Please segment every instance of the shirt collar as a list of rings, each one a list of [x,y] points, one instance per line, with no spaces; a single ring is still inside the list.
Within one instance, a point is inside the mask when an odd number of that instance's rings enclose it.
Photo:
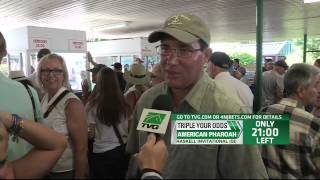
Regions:
[[[204,95],[206,93],[204,93],[208,85],[208,83],[206,83],[212,79],[206,74],[208,73],[203,72],[199,80],[198,81],[187,95],[184,100],[193,108],[197,111],[200,111],[201,102],[203,101]]]
[[[229,72],[222,72],[218,73],[214,79],[219,79],[224,77],[228,77],[231,76]]]
[[[204,92],[208,85],[208,81],[212,80],[208,75],[207,73],[203,72],[200,78],[197,82],[189,92],[183,100],[180,106],[185,106],[186,103],[192,107],[196,112],[200,111],[201,102],[203,101],[204,95],[206,93],[201,93]],[[163,87],[162,93],[163,92],[169,94],[171,97],[172,95],[166,83]],[[179,109],[182,107],[178,107]]]
[[[298,108],[305,109],[304,105],[300,102],[294,99],[290,98],[283,98],[280,102],[280,104],[292,107],[296,107]]]

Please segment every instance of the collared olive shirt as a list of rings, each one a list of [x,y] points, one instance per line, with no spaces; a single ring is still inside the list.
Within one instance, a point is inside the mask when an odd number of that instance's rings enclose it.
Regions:
[[[196,179],[203,178],[254,178],[256,179],[267,178],[267,174],[264,166],[257,146],[249,145],[171,145],[171,127],[169,122],[169,126],[164,137],[168,149],[169,155],[166,166],[163,173],[163,178],[192,178]],[[245,111],[240,101],[235,95],[229,94],[223,89],[223,86],[213,80],[204,72],[201,77],[184,99],[180,106],[175,108],[174,113],[210,113],[214,114],[229,113],[244,113]],[[170,94],[169,87],[164,83],[162,83],[145,92],[138,101],[134,114],[134,118],[132,122],[129,137],[127,144],[127,151],[130,153],[137,153],[142,145],[146,142],[147,133],[138,131],[136,129],[143,108],[151,108],[153,102],[156,97],[162,94]]]
[[[270,70],[270,71],[263,72],[262,81],[263,79],[262,87],[263,99],[262,106],[266,106],[271,105],[276,103],[281,99],[278,99],[277,95],[277,91],[280,91],[282,94],[284,91],[284,79],[283,81],[284,76],[279,74],[275,71],[274,70]]]

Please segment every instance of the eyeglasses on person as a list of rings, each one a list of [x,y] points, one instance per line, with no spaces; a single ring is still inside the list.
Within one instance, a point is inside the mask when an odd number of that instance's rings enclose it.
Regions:
[[[51,73],[56,76],[60,75],[64,72],[63,71],[62,69],[41,69],[41,74],[44,75],[49,75]]]
[[[169,46],[164,45],[160,45],[156,47],[156,51],[158,55],[163,56],[168,56],[173,54],[171,53],[176,53],[174,54],[178,57],[185,58],[189,58],[193,56],[194,52],[203,50],[201,48],[197,49],[189,48],[190,47],[182,48],[178,48],[174,49],[169,47]]]

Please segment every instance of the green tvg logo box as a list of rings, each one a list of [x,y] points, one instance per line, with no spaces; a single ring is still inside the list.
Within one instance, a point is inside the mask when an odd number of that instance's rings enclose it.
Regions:
[[[148,113],[145,119],[144,119],[142,123],[142,127],[154,129],[159,129],[159,127],[165,118],[166,114],[152,112],[148,112]]]

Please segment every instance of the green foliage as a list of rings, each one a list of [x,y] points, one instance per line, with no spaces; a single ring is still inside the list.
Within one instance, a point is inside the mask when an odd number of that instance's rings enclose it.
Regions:
[[[237,58],[240,59],[240,66],[245,66],[250,64],[254,64],[256,61],[256,57],[248,53],[242,52],[234,52],[236,53],[232,53],[230,56],[230,57],[232,60]]]
[[[287,60],[286,61],[289,66],[290,66],[296,63],[303,63],[303,52],[302,48],[297,46],[298,45],[294,45],[293,49],[294,49],[292,53],[291,54],[287,56]],[[314,65],[313,64],[315,59],[313,58],[311,53],[307,53],[306,62],[308,64]]]
[[[311,55],[310,56],[312,57],[312,61],[313,61],[318,58],[320,58],[320,43],[320,38],[308,38],[307,41],[307,51],[319,51],[319,52],[307,52],[307,56]],[[295,45],[299,47],[301,50],[302,51],[303,51],[304,41],[302,38],[301,39],[297,39],[294,41]]]

